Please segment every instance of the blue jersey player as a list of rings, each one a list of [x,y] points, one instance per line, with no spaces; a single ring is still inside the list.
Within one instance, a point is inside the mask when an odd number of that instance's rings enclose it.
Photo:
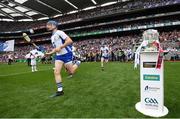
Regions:
[[[80,64],[80,61],[78,61],[73,64],[72,61],[73,57],[72,48],[72,44],[73,42],[71,38],[64,32],[60,30],[58,30],[58,24],[57,22],[52,20],[47,23],[46,27],[48,31],[52,31],[51,41],[54,48],[51,52],[47,53],[46,54],[46,55],[50,55],[56,53],[55,60],[55,64],[54,73],[55,79],[57,86],[57,92],[52,97],[60,96],[64,94],[63,89],[61,73],[60,73],[63,67],[63,66],[67,69],[70,74],[74,74]]]

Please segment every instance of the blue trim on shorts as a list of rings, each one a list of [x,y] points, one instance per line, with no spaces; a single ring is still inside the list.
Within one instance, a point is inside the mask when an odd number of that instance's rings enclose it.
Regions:
[[[55,56],[55,60],[59,60],[65,63],[67,63],[73,60],[73,56],[72,52],[68,52],[70,53],[67,53],[63,55],[57,55]]]
[[[108,59],[109,59],[108,55],[107,57],[103,56],[101,57],[107,60]]]

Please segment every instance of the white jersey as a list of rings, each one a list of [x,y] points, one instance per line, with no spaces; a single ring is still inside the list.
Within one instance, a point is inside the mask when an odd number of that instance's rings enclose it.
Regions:
[[[30,55],[31,61],[31,65],[34,65],[32,66],[36,65],[36,60],[37,56],[35,55]]]
[[[13,60],[12,55],[8,55],[8,59],[11,59],[12,61],[12,58]]]
[[[132,54],[132,50],[130,49],[128,49],[127,52],[128,55]]]
[[[74,52],[76,52],[76,48],[73,46],[72,47],[72,52],[74,57],[76,53]]]
[[[63,45],[65,41],[68,36],[68,35],[63,32],[63,31],[58,30],[54,33],[53,34],[51,37],[51,41],[54,48],[55,48],[59,47]],[[56,53],[56,55],[64,55],[68,53],[72,53],[72,45],[69,45],[64,48],[60,50],[62,51]]]
[[[101,47],[101,49],[100,49],[103,57],[108,57],[109,53],[109,49],[106,45],[105,47]]]

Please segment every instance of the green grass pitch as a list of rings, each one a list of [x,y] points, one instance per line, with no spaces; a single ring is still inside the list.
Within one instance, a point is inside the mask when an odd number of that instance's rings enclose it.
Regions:
[[[133,63],[123,63],[113,62],[115,63],[110,63],[105,66],[105,71],[100,71],[100,63],[82,63],[78,71],[72,79],[66,79],[67,75],[64,71],[62,72],[63,76],[63,83],[65,94],[64,96],[55,98],[49,98],[56,90],[56,86],[54,81],[53,72],[53,65],[38,65],[39,72],[31,73],[31,69],[24,64],[14,64],[10,66],[4,64],[0,64],[0,118],[11,117],[56,117],[74,117],[79,118],[81,117],[86,118],[90,117],[94,118],[98,118],[100,117],[104,118],[133,117],[138,117],[142,118],[147,116],[144,116],[140,113],[135,110],[135,104],[140,100],[139,87],[139,70],[133,70]],[[169,114],[165,117],[180,117],[180,62],[165,62],[165,106],[167,106],[169,110]]]

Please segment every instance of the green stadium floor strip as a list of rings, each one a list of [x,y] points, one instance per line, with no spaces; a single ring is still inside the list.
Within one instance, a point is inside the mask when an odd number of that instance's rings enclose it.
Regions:
[[[0,77],[13,76],[25,74],[32,73],[37,73],[35,72],[29,71],[27,72],[15,73],[4,75],[0,75]],[[50,70],[53,70],[53,68],[50,68],[46,69],[41,69],[36,72],[39,72]]]

